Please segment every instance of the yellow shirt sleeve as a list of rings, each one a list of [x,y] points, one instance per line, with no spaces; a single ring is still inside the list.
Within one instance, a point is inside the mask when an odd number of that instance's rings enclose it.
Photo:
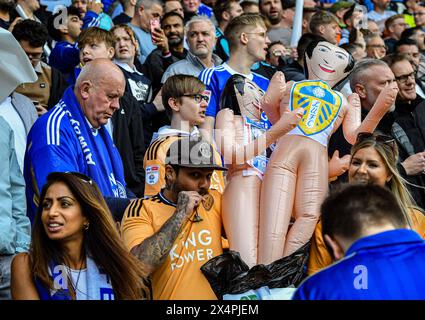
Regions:
[[[322,231],[322,224],[320,220],[316,226],[312,239],[308,264],[307,274],[311,275],[319,271],[333,263],[333,259],[326,246],[323,238]]]
[[[137,245],[143,242],[147,238],[153,235],[155,232],[152,225],[152,216],[143,203],[143,199],[139,199],[130,203],[125,212],[123,218],[121,225],[121,236],[126,247],[130,250]]]
[[[164,159],[154,159],[152,160],[147,160],[145,163],[145,191],[144,195],[147,197],[153,196],[159,193],[161,189],[165,186],[165,174]]]
[[[145,174],[145,189],[144,193],[145,197],[151,197],[159,193],[161,189],[165,186],[165,165],[164,165],[167,152],[171,143],[175,141],[181,137],[175,136],[169,136],[169,137],[158,139],[151,144],[147,150],[145,154],[144,162]]]
[[[413,210],[410,210],[412,223],[413,225],[412,227],[414,231],[416,231],[424,240],[425,238],[425,215],[420,211],[415,209],[411,209]]]

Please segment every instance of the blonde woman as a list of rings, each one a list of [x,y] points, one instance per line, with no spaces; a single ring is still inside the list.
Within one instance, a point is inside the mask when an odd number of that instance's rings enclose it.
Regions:
[[[423,238],[425,238],[425,216],[415,205],[397,169],[398,149],[395,140],[389,136],[366,133],[360,133],[356,141],[351,150],[351,157],[349,169],[349,183],[371,183],[386,187],[391,190],[404,213],[406,218],[407,224]],[[312,244],[308,266],[308,274],[310,275],[318,271],[331,264],[333,260],[327,248],[323,239],[321,222],[319,222],[316,227],[312,240]]]

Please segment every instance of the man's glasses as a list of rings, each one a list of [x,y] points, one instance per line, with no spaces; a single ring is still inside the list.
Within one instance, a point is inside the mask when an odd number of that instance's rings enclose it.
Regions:
[[[357,144],[366,140],[370,140],[385,144],[389,146],[394,149],[395,147],[395,140],[393,137],[386,135],[381,135],[368,132],[363,132],[358,134],[357,138],[356,143]]]
[[[410,77],[413,80],[415,80],[415,72],[410,73],[405,75],[397,76],[394,78],[401,83],[403,83],[403,84],[407,82]]]
[[[190,97],[194,99],[196,103],[201,103],[202,101],[206,101],[204,102],[208,103],[210,98],[208,95],[196,94],[184,94],[183,97]]]
[[[29,59],[33,61],[39,61],[43,59],[45,57],[43,52],[39,53],[29,53],[25,52]]]

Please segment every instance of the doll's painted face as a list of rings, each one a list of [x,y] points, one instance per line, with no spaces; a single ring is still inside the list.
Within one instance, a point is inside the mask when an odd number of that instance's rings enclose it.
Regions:
[[[249,79],[244,77],[239,77],[235,83],[236,90],[236,95],[240,109],[242,115],[247,117],[253,120],[260,120],[261,116],[261,101],[264,94],[263,90],[258,87],[254,82]]]
[[[345,71],[349,63],[349,54],[345,50],[327,42],[322,41],[317,44],[312,53],[312,57],[310,59],[306,54],[306,60],[308,69],[309,79],[318,79],[329,82],[336,83],[343,79],[349,73]]]

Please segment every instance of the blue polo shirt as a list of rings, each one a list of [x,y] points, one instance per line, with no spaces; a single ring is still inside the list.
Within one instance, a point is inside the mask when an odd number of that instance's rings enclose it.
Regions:
[[[397,229],[362,238],[354,243],[347,252],[345,258],[308,278],[302,283],[294,295],[293,300],[425,300],[425,242],[415,231],[404,229]]]

